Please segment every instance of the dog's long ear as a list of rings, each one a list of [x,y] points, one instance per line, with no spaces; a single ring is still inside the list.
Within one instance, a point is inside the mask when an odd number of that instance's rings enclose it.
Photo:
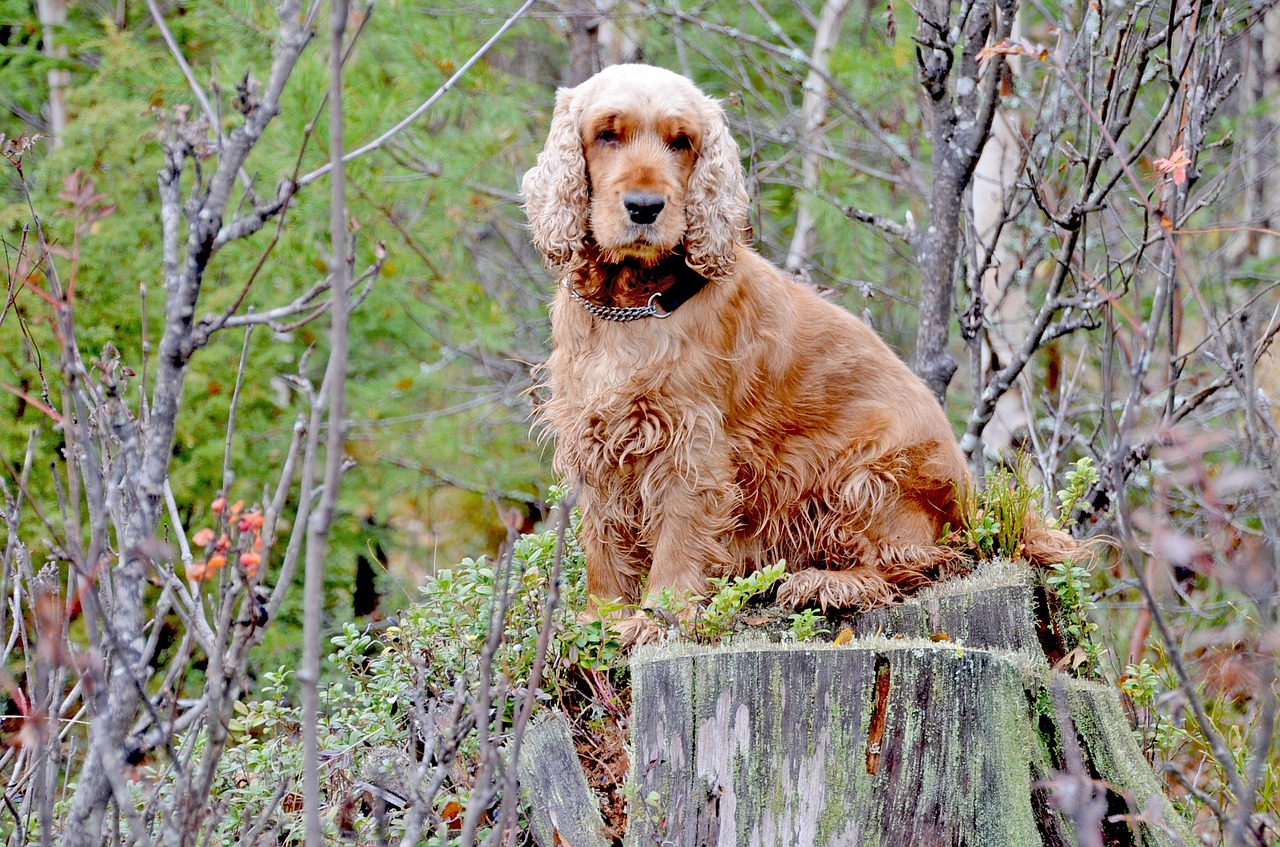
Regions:
[[[533,242],[544,254],[550,266],[571,266],[582,248],[587,230],[590,198],[585,159],[576,120],[571,112],[575,89],[560,89],[557,93],[556,104],[547,140],[534,167],[527,171],[522,181],[522,189]]]
[[[704,134],[698,159],[688,185],[686,211],[688,226],[685,238],[688,265],[712,280],[723,278],[730,273],[734,259],[734,245],[741,240],[747,228],[748,199],[737,145],[729,131],[723,110],[718,102],[707,97],[704,107]]]

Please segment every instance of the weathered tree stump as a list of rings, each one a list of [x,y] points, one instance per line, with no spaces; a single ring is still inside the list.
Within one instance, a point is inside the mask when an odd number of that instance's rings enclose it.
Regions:
[[[1037,635],[1036,592],[1027,572],[1008,565],[921,594],[908,603],[864,616],[853,627],[864,634],[846,645],[743,643],[712,649],[675,644],[637,653],[632,662],[633,801],[627,844],[811,847],[823,845],[1076,845],[1073,824],[1048,800],[1065,765],[1062,733],[1075,732],[1084,766],[1105,795],[1109,820],[1102,823],[1108,843],[1160,847],[1191,843],[1190,834],[1163,797],[1111,690],[1051,670]],[[1162,824],[1125,820],[1146,811],[1153,796]],[[1065,686],[1070,720],[1053,706],[1056,686]]]

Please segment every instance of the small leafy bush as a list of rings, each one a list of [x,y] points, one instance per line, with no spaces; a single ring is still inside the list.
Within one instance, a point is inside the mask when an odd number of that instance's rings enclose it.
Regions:
[[[1064,646],[1072,653],[1071,665],[1073,669],[1090,673],[1097,673],[1105,650],[1096,637],[1098,626],[1093,617],[1096,606],[1091,586],[1092,574],[1086,565],[1067,561],[1050,566],[1050,573],[1044,580],[1058,600],[1058,612],[1064,636]]]
[[[508,568],[482,558],[466,560],[429,578],[420,599],[381,631],[347,624],[333,638],[326,682],[322,689],[320,740],[326,807],[326,839],[345,837],[372,844],[378,826],[355,784],[370,772],[364,763],[376,759],[392,779],[403,777],[412,761],[409,755],[415,733],[440,730],[415,725],[416,703],[425,697],[449,704],[477,681],[485,639],[505,594],[506,612],[498,622],[504,635],[493,659],[495,703],[508,727],[529,685],[558,543],[557,532],[553,530],[516,539]],[[219,762],[212,793],[221,799],[222,812],[213,824],[211,843],[236,843],[274,805],[269,824],[272,843],[296,844],[302,841],[301,781],[302,777],[301,708],[294,694],[296,680],[292,671],[284,667],[262,675],[255,697],[236,703],[227,752]],[[546,662],[535,697],[538,704],[555,704],[584,726],[601,727],[619,708],[617,690],[626,686],[620,645],[598,620],[579,620],[578,613],[587,607],[584,560],[571,531],[566,534],[560,585],[561,601],[555,613]],[[435,801],[434,819],[424,843],[445,846],[471,789],[465,780],[479,753],[474,737],[465,738],[459,749],[459,761]],[[145,794],[169,785],[158,765],[151,779],[137,784],[139,810],[146,806]],[[202,734],[179,740],[182,744],[204,745]],[[389,818],[395,842],[397,815]]]
[[[788,635],[796,642],[806,642],[815,640],[819,635],[829,632],[825,616],[816,609],[808,608],[792,614],[788,617],[789,625]]]
[[[1065,475],[1067,486],[1056,493],[1059,509],[1057,525],[1065,529],[1076,523],[1072,516],[1099,478],[1099,472],[1092,459],[1086,456],[1077,460]]]
[[[659,592],[656,598],[656,606],[662,617],[672,623],[681,637],[698,643],[711,644],[717,643],[732,630],[736,617],[752,599],[773,588],[786,574],[786,561],[781,561],[744,576],[713,578],[709,580],[711,595],[704,605],[694,604],[668,591]]]

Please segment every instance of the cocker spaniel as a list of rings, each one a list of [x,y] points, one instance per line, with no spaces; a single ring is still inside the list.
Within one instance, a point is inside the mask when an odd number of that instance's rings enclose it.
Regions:
[[[695,597],[705,594],[708,576],[738,575],[784,558],[791,574],[778,593],[784,604],[863,608],[884,604],[949,572],[960,554],[937,543],[943,524],[959,524],[958,490],[970,480],[947,418],[930,391],[872,330],[853,315],[784,275],[748,246],[747,197],[738,151],[720,105],[679,74],[645,65],[616,65],[574,88],[559,90],[547,143],[522,185],[533,240],[560,279],[551,309],[553,350],[543,370],[551,394],[538,413],[554,440],[554,469],[581,487],[579,539],[586,555],[588,592],[595,598],[639,603],[642,578],[647,577],[644,600],[665,589]],[[1025,540],[1031,558],[1057,558],[1071,539],[1032,525]]]

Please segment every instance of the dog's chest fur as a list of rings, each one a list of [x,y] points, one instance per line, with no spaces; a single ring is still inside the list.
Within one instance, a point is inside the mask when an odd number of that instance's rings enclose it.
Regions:
[[[683,443],[722,428],[725,389],[714,368],[707,370],[707,354],[688,341],[678,313],[664,320],[648,318],[626,324],[595,320],[561,291],[553,308],[553,352],[547,363],[551,396],[541,414],[556,438],[555,464],[558,472],[572,478],[585,477],[589,485],[597,484],[600,473],[632,475],[643,470],[655,455],[670,451]],[[696,384],[699,403],[690,404],[683,389]],[[685,398],[673,403],[673,395]]]
[[[551,397],[540,413],[556,439],[555,466],[559,474],[622,498],[642,499],[646,474],[675,472],[695,477],[712,462],[713,475],[728,482],[738,503],[738,532],[754,536],[769,510],[777,518],[800,503],[810,482],[793,468],[809,468],[847,447],[847,417],[830,414],[848,388],[846,381],[817,378],[805,359],[790,356],[796,330],[787,297],[772,298],[725,281],[699,294],[697,303],[665,319],[648,318],[620,325],[596,320],[561,290],[552,308],[553,352],[546,366]],[[772,299],[778,308],[764,313],[760,303]],[[674,459],[655,468],[654,459]],[[753,321],[732,319],[753,314]]]
[[[949,436],[945,417],[906,368],[871,331],[852,316],[764,267],[713,285],[672,317],[613,324],[595,319],[561,290],[552,308],[554,351],[547,364],[551,397],[541,415],[556,439],[555,468],[566,479],[583,481],[602,500],[645,521],[645,493],[656,488],[661,475],[679,474],[693,481],[712,478],[737,503],[732,535],[772,554],[821,558],[798,548],[853,496],[884,502],[897,496],[893,480],[914,473],[945,480],[962,478],[963,464]],[[749,267],[764,264],[745,250],[739,257]]]

